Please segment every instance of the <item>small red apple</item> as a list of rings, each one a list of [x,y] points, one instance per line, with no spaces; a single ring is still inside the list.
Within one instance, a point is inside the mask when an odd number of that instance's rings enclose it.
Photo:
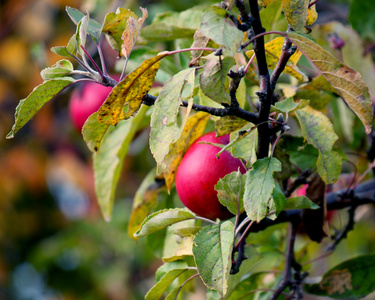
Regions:
[[[190,147],[184,156],[177,170],[176,177],[176,185],[177,193],[185,206],[198,215],[210,219],[227,219],[233,216],[225,207],[221,205],[217,197],[217,193],[214,188],[219,180],[229,173],[236,171],[240,168],[241,173],[245,173],[246,169],[240,159],[233,157],[229,152],[225,151],[217,158],[216,154],[220,151],[219,147],[201,142],[207,142],[217,144],[229,144],[229,135],[215,137],[215,132],[210,132],[197,139]]]
[[[84,82],[79,87],[75,89],[71,95],[69,105],[69,114],[75,128],[80,132],[85,122],[90,115],[98,110],[105,100],[111,91],[113,87],[107,87],[98,83],[92,82]],[[113,78],[117,80],[119,79],[119,75],[114,75]]]

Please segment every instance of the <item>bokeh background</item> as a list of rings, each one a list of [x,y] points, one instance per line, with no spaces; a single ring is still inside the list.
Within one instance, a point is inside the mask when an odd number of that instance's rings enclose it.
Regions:
[[[68,104],[71,88],[51,101],[11,140],[4,139],[14,123],[14,110],[20,100],[26,97],[34,87],[41,83],[40,70],[53,64],[61,58],[49,51],[50,47],[66,45],[76,28],[65,12],[65,7],[70,6],[89,12],[92,17],[101,22],[107,12],[113,11],[119,6],[132,9],[139,14],[138,6],[146,7],[149,12],[148,23],[157,13],[169,10],[180,11],[200,2],[165,0],[160,1],[60,0],[0,1],[0,299],[34,300],[45,299],[62,299],[71,300],[102,299],[125,300],[142,299],[154,280],[154,274],[161,261],[156,258],[143,239],[136,242],[127,236],[127,224],[134,194],[146,174],[155,164],[147,146],[147,131],[139,135],[132,144],[121,174],[112,223],[103,221],[94,196],[91,156],[79,133],[73,127],[68,114]],[[319,0],[318,5],[320,22],[334,19],[347,23],[350,1],[333,1]],[[355,253],[374,252],[375,231],[369,226],[358,224],[364,228],[350,241],[365,248]],[[113,69],[116,61],[116,53],[106,46],[105,50],[108,66]],[[375,43],[370,29],[367,38],[367,51],[373,51]],[[351,251],[345,248],[341,257]]]

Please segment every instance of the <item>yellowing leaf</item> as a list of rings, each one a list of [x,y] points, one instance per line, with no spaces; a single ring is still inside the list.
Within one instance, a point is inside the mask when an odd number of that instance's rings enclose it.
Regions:
[[[307,26],[312,25],[314,24],[318,17],[318,14],[316,10],[316,6],[314,5],[308,9],[308,13],[306,23]]]
[[[164,53],[144,61],[137,69],[130,73],[118,84],[113,89],[101,107],[98,112],[98,120],[103,123],[114,125],[116,125],[120,120],[129,118],[138,111],[144,97],[153,85],[154,78],[159,67],[161,59],[167,55]],[[127,106],[126,109],[124,112],[124,106]]]
[[[308,6],[310,1],[308,0],[282,0],[282,5],[284,13],[285,16],[288,22],[294,31],[299,32],[305,32],[305,28],[308,12]]]
[[[127,19],[127,26],[125,30],[122,35],[121,39],[123,40],[123,44],[121,46],[121,52],[125,57],[129,57],[130,54],[139,35],[143,24],[148,15],[147,9],[140,7],[140,8],[142,12],[142,17],[137,20],[137,19],[131,16]]]
[[[265,7],[269,5],[270,4],[276,0],[258,0],[258,4],[263,7]]]
[[[278,37],[265,44],[266,56],[268,66],[271,70],[275,68],[279,60],[281,54],[284,41],[284,37]],[[298,69],[297,64],[299,60],[302,55],[301,51],[297,50],[290,58],[283,72],[289,74],[297,79],[302,82],[308,80],[307,76]],[[250,59],[255,51],[251,50],[246,53],[246,54]]]
[[[306,107],[295,112],[301,125],[302,131],[304,136],[308,142],[319,150],[319,157],[317,165],[319,174],[326,183],[330,184],[336,181],[341,170],[341,158],[337,153],[332,151],[333,145],[338,138],[333,129],[333,126],[327,116],[309,106]]]
[[[157,202],[157,196],[161,191],[163,189],[163,185],[156,181],[156,170],[152,169],[143,181],[136,193],[134,197],[132,211],[129,219],[128,228],[128,236],[136,240],[139,238],[134,237],[134,233],[139,229],[144,219],[145,219]]]
[[[307,58],[333,86],[344,100],[363,123],[367,134],[371,133],[372,119],[372,114],[371,101],[367,85],[360,74],[342,63],[316,43],[302,35],[294,33],[288,33],[288,36],[298,48]]]
[[[123,33],[127,26],[127,21],[129,17],[137,18],[137,15],[133,12],[131,10],[122,8],[118,8],[115,12],[108,13],[105,18],[102,30],[102,32],[107,34],[108,39],[111,45],[115,50],[119,51],[120,56],[121,52],[120,53],[122,43],[123,43],[121,38]]]
[[[169,153],[166,156],[164,160],[164,174],[168,191],[170,189],[175,179],[175,177],[178,166],[187,150],[196,139],[202,135],[210,115],[203,112],[199,112],[190,117],[187,121],[184,129],[181,134],[180,138],[174,143],[170,147]]]

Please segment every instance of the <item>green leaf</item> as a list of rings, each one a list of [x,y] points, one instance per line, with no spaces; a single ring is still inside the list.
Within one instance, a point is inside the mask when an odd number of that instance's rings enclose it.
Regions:
[[[281,189],[280,185],[277,183],[276,182],[272,195],[273,200],[275,204],[276,212],[275,212],[277,216],[284,208],[285,208],[287,199],[282,190]]]
[[[237,132],[231,133],[230,138],[230,143],[227,145],[230,145],[230,152],[234,157],[242,159],[246,161],[246,165],[250,166],[250,165],[256,161],[256,150],[258,139],[258,132],[255,126],[251,123],[249,123],[244,126]]]
[[[309,105],[317,110],[323,111],[331,101],[336,99],[338,97],[334,94],[338,93],[336,91],[323,75],[321,75],[316,77],[310,82],[299,86],[294,97],[295,100],[309,99]]]
[[[283,14],[282,13],[282,7],[281,0],[275,0],[265,8],[260,11],[260,15],[262,22],[262,24],[266,31],[286,31],[287,29],[287,22]],[[264,37],[266,42],[267,42],[273,39],[273,35],[269,36],[267,35]]]
[[[198,233],[194,239],[193,252],[197,268],[202,279],[208,288],[217,290],[222,297],[226,294],[228,286],[228,281],[231,265],[231,255],[234,237],[234,227],[232,222],[228,221],[220,224],[207,226]]]
[[[335,151],[330,151],[332,152],[327,152],[321,153],[318,159],[317,166],[318,173],[319,173],[322,178],[327,184],[331,184],[336,182],[339,177],[341,173],[342,158],[340,154],[339,153]]]
[[[184,11],[180,12],[168,12],[157,15],[151,24],[142,29],[141,34],[142,37],[150,41],[166,41],[178,39],[183,38],[192,38],[195,32],[199,27],[204,12],[208,6],[206,5],[200,5]]]
[[[264,299],[259,297],[259,293],[257,289],[264,286],[264,277],[270,273],[257,272],[259,273],[254,273],[240,281],[232,291],[225,299],[228,300],[235,300],[244,299],[248,300],[259,299]]]
[[[239,171],[235,171],[226,175],[225,177],[221,178],[215,186],[215,190],[217,191],[218,198],[221,204],[228,208],[229,211],[235,215],[244,211],[243,203],[243,199],[244,189],[246,177]]]
[[[177,209],[167,209],[156,212],[148,216],[143,222],[139,230],[133,235],[136,237],[144,236],[152,233],[162,229],[168,226],[182,221],[191,219],[196,218],[194,214],[185,209],[175,208]]]
[[[72,54],[77,56],[77,52],[82,49],[78,49],[79,47],[79,45],[77,41],[77,37],[79,30],[78,25],[77,28],[76,32],[70,39],[67,46],[66,47],[62,46],[52,47],[51,50],[54,53],[58,55],[70,58],[72,58]]]
[[[318,205],[311,201],[308,197],[304,196],[300,196],[296,197],[292,197],[287,199],[284,207],[283,210],[303,209],[318,209],[319,207]]]
[[[95,43],[98,43],[100,38],[102,25],[93,19],[90,18],[88,24],[87,31],[91,36]],[[85,15],[77,9],[68,6],[67,5],[66,10],[69,16],[76,25],[85,17]]]
[[[85,122],[83,127],[82,128],[82,132],[83,138],[86,143],[86,144],[90,151],[94,153],[99,151],[105,135],[110,126],[110,125],[98,122],[98,112],[96,112],[89,116],[89,117]]]
[[[150,149],[157,163],[157,173],[160,174],[163,169],[164,160],[170,149],[170,145],[178,140],[185,126],[191,107],[188,110],[180,127],[178,123],[178,116],[185,86],[191,88],[186,97],[190,97],[194,88],[195,74],[195,68],[183,70],[168,80],[163,87],[154,105],[151,117]]]
[[[301,125],[302,131],[304,136],[310,144],[317,148],[320,152],[318,160],[318,172],[324,181],[328,184],[335,182],[337,179],[341,169],[341,157],[333,152],[332,149],[335,142],[338,138],[333,130],[333,126],[327,116],[320,112],[308,106],[303,109],[296,111],[296,114]]]
[[[364,297],[375,291],[375,254],[364,255],[346,261],[336,266],[324,274],[324,275],[320,282],[315,284],[304,284],[304,290],[311,294],[322,296],[328,296],[335,299],[359,299]]]
[[[56,78],[59,78],[67,76],[73,71],[73,64],[68,60],[64,59],[62,60],[61,60],[56,63],[51,67],[46,68],[41,71],[41,76],[43,79],[45,81]]]
[[[130,10],[119,7],[115,12],[108,13],[105,18],[102,29],[102,32],[106,34],[109,41],[113,49],[117,50],[121,57],[121,45],[123,44],[123,40],[121,39],[122,35],[125,30],[127,26],[127,19],[130,17],[137,18],[136,14]]]
[[[370,95],[366,84],[361,75],[357,72],[342,63],[316,43],[310,39],[296,33],[288,33],[288,36],[307,58],[332,85],[362,122],[368,135],[371,131],[372,123],[372,112]]]
[[[180,222],[172,225],[167,228],[167,232],[166,236],[164,240],[164,249],[162,258],[164,262],[169,262],[178,260],[193,256],[192,249],[193,245],[193,241],[194,235],[190,234],[181,237],[175,234],[176,230],[183,230],[186,226],[190,228],[195,225],[196,220],[192,219],[190,220],[185,220],[184,222]]]
[[[120,82],[114,87],[101,107],[98,112],[99,113],[98,118],[99,122],[115,125],[122,119],[128,119],[136,113],[140,107],[144,97],[153,85],[154,79],[160,65],[160,60],[168,54],[164,53],[145,60],[139,67],[129,74]]]
[[[274,203],[272,199],[272,195],[275,185],[273,175],[274,172],[281,171],[281,163],[275,158],[271,158],[267,157],[256,161],[253,165],[253,168],[247,172],[246,182],[244,196],[244,206],[248,216],[250,219],[258,222],[264,218],[270,211],[274,209]]]
[[[225,56],[232,56],[236,53],[239,48],[244,37],[244,33],[238,29],[235,25],[230,19],[228,13],[225,9],[219,7],[213,6],[206,10],[202,18],[200,29],[202,33],[216,43],[224,47],[224,52]]]
[[[184,262],[171,262],[165,264],[159,268],[156,274],[156,283],[145,296],[145,300],[157,300],[161,298],[168,287],[172,284],[175,279],[188,270],[188,265]]]
[[[309,100],[307,100],[301,99],[300,101],[296,102],[293,100],[294,99],[290,97],[280,102],[278,102],[273,106],[272,104],[271,108],[271,112],[290,113],[303,108],[309,105]]]
[[[283,135],[278,144],[289,156],[290,161],[300,169],[303,171],[309,169],[315,169],[319,155],[319,151],[313,146],[309,144],[305,141],[303,137],[298,137],[287,135]]]
[[[282,0],[282,3],[284,14],[290,25],[293,30],[297,32],[302,32],[300,33],[306,32],[305,26],[307,21],[309,0]]]
[[[229,87],[229,81],[227,75],[231,67],[235,65],[235,60],[231,57],[226,57],[220,61],[217,57],[212,57],[203,65],[203,71],[200,76],[200,86],[204,94],[219,104],[224,103],[230,104]]]
[[[141,123],[148,108],[147,106],[143,106],[134,118],[119,122],[116,127],[111,126],[105,133],[99,152],[93,154],[93,162],[95,178],[95,190],[101,210],[105,220],[109,221],[111,218],[114,199],[117,185],[123,164],[123,160],[127,153],[129,146],[135,135],[140,124]]]
[[[8,139],[13,138],[16,133],[42,108],[44,104],[45,104],[53,98],[66,87],[74,82],[74,79],[69,77],[63,77],[65,78],[54,79],[47,81],[36,87],[34,89],[26,98],[21,100],[16,108],[15,115],[15,122],[11,130],[8,134],[6,138]]]

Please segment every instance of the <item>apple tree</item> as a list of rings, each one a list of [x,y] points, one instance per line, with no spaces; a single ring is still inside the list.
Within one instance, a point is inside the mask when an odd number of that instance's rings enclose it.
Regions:
[[[357,209],[375,204],[374,160],[375,156],[375,134],[373,130],[373,64],[369,56],[363,56],[362,40],[351,28],[335,22],[313,25],[318,17],[313,0],[226,0],[212,5],[203,3],[181,12],[165,12],[148,21],[148,10],[142,7],[136,12],[120,7],[98,21],[72,7],[66,7],[67,14],[77,27],[67,45],[50,49],[64,58],[40,72],[44,82],[33,90],[16,108],[14,125],[7,137],[11,138],[49,101],[62,91],[82,81],[95,82],[112,89],[102,105],[88,117],[82,128],[82,137],[91,152],[95,174],[95,190],[104,219],[110,221],[123,160],[132,141],[139,132],[149,130],[149,146],[156,163],[136,192],[127,232],[135,240],[146,237],[156,252],[162,253],[163,265],[157,270],[155,284],[146,295],[145,299],[183,299],[185,291],[194,289],[194,278],[199,278],[207,288],[207,299],[302,299],[306,293],[340,299],[357,299],[372,293],[375,288],[375,254],[370,252],[360,256],[347,258],[333,268],[321,271],[320,278],[311,278],[309,272],[317,258],[310,255],[306,245],[326,242],[329,246],[320,253],[322,257],[332,253],[354,228]],[[185,192],[196,191],[199,178],[204,178],[217,161],[229,165],[229,156],[239,163],[215,183],[214,201],[230,214],[222,219],[201,217],[199,209],[193,212],[179,204],[175,185],[177,173],[185,154],[198,138],[213,130],[221,139],[205,140],[197,144],[203,147],[215,147],[214,162],[207,165],[197,154],[193,159],[202,166],[196,173],[182,173]],[[119,55],[117,63],[122,70],[119,80],[108,74],[101,46],[105,38]],[[347,216],[338,230],[327,221],[327,211],[345,211]],[[359,168],[349,154],[354,152],[368,160]],[[340,189],[335,188],[350,168],[356,170]],[[279,253],[278,259],[267,260],[267,252],[271,250]],[[354,143],[354,134],[361,145]],[[202,195],[207,187],[201,187]]]

